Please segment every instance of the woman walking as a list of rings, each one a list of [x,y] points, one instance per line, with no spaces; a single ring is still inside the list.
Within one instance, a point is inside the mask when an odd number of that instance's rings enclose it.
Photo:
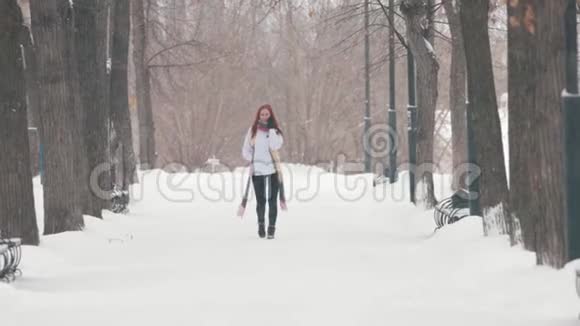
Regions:
[[[269,209],[267,235],[268,239],[273,239],[276,230],[277,208],[277,198],[280,186],[280,174],[277,170],[277,165],[274,158],[278,156],[275,154],[282,147],[283,141],[282,133],[270,105],[266,104],[258,109],[253,124],[248,131],[245,138],[242,150],[242,155],[246,160],[251,162],[252,181],[257,201],[258,233],[260,238],[266,237],[265,213],[266,203],[268,203]]]

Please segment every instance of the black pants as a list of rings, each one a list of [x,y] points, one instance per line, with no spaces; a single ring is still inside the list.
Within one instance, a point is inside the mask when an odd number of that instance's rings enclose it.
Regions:
[[[277,217],[277,200],[279,188],[279,182],[277,173],[263,176],[252,176],[252,178],[257,204],[257,208],[258,224],[265,224],[265,214],[266,202],[268,202],[269,208],[269,226],[275,226]]]

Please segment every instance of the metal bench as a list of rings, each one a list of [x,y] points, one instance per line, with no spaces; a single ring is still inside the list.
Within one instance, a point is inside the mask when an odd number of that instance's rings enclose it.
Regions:
[[[3,270],[7,268],[8,264],[8,260],[5,254],[7,254],[8,249],[9,249],[8,245],[0,245],[0,273],[1,275]]]
[[[469,216],[469,192],[463,188],[454,193],[451,197],[446,198],[441,201],[435,206],[434,215],[434,221],[437,226],[436,231],[446,225],[454,223],[468,216]]]
[[[18,277],[22,275],[20,269],[18,268],[21,261],[22,254],[21,243],[21,238],[12,238],[10,239],[0,239],[0,280],[7,282],[12,282]]]
[[[111,211],[115,213],[124,213],[128,212],[129,196],[129,192],[121,189],[121,187],[115,184],[111,196]]]

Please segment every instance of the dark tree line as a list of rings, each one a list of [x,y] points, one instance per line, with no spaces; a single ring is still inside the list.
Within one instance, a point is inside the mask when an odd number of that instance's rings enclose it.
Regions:
[[[567,0],[548,1],[524,0],[507,2],[509,114],[509,182],[507,175],[494,78],[489,31],[491,0],[445,1],[436,4],[428,0],[400,0],[396,6],[405,21],[407,44],[413,55],[417,66],[418,122],[418,164],[432,161],[433,138],[434,106],[437,99],[436,75],[437,59],[431,52],[433,27],[431,23],[433,12],[443,7],[446,13],[452,44],[450,86],[450,103],[452,130],[453,164],[455,168],[470,161],[467,156],[467,120],[471,126],[475,156],[473,161],[480,170],[478,196],[485,234],[508,234],[512,244],[522,243],[526,249],[536,251],[538,263],[561,268],[567,261],[565,241],[563,158],[561,99],[565,78],[565,48],[563,19]],[[418,171],[417,183],[429,180],[429,170]],[[437,202],[428,186],[426,201],[421,202],[429,208],[431,202]],[[456,170],[454,183],[465,188],[465,180]],[[382,1],[376,1],[387,11]],[[391,20],[390,28],[396,26]]]
[[[38,126],[43,153],[44,235],[84,229],[83,214],[101,218],[103,209],[110,209],[110,194],[117,175],[119,185],[125,190],[136,181],[136,159],[133,150],[129,111],[127,69],[129,53],[130,18],[130,2],[125,0],[77,0],[73,2],[66,0],[30,0],[31,32],[24,25],[22,12],[16,0],[1,0],[0,6],[0,68],[7,78],[0,79],[0,129],[2,134],[0,166],[0,230],[3,236],[21,236],[27,244],[38,244],[39,239],[34,208],[29,148],[28,124]],[[31,122],[27,116],[28,108]]]

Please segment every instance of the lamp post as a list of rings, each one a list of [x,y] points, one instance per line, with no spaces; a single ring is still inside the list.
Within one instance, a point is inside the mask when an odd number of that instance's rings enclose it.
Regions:
[[[416,132],[417,116],[416,93],[416,78],[414,57],[410,49],[408,49],[407,56],[408,80],[408,136],[409,158],[409,176],[410,198],[411,202],[415,204],[416,202],[415,175],[416,165]]]
[[[395,100],[396,102],[395,91],[395,38],[394,27],[392,24],[389,29],[389,96],[388,119],[390,134],[389,167],[389,179],[391,184],[397,181],[397,149],[396,145],[397,129],[397,122]],[[389,0],[389,21],[394,23],[394,0]]]
[[[468,168],[467,181],[469,193],[469,205],[470,215],[482,216],[480,201],[480,195],[479,176],[476,175],[477,159],[474,136],[472,122],[472,115],[471,92],[469,86],[469,81],[466,84],[466,114],[467,144],[468,161],[469,165]]]
[[[364,136],[363,142],[370,142],[369,136],[370,124],[370,57],[370,50],[369,27],[369,0],[365,0],[364,7],[365,48],[365,104],[364,127]],[[371,172],[371,154],[369,149],[367,148],[364,153],[365,159],[365,172],[367,173]]]
[[[563,110],[564,131],[565,175],[565,189],[567,224],[566,222],[568,260],[572,260],[580,258],[580,144],[580,97],[578,93],[578,79],[577,72],[578,68],[577,57],[576,3],[576,0],[568,0],[568,5],[565,16],[566,46],[566,90],[563,94],[562,100]]]

